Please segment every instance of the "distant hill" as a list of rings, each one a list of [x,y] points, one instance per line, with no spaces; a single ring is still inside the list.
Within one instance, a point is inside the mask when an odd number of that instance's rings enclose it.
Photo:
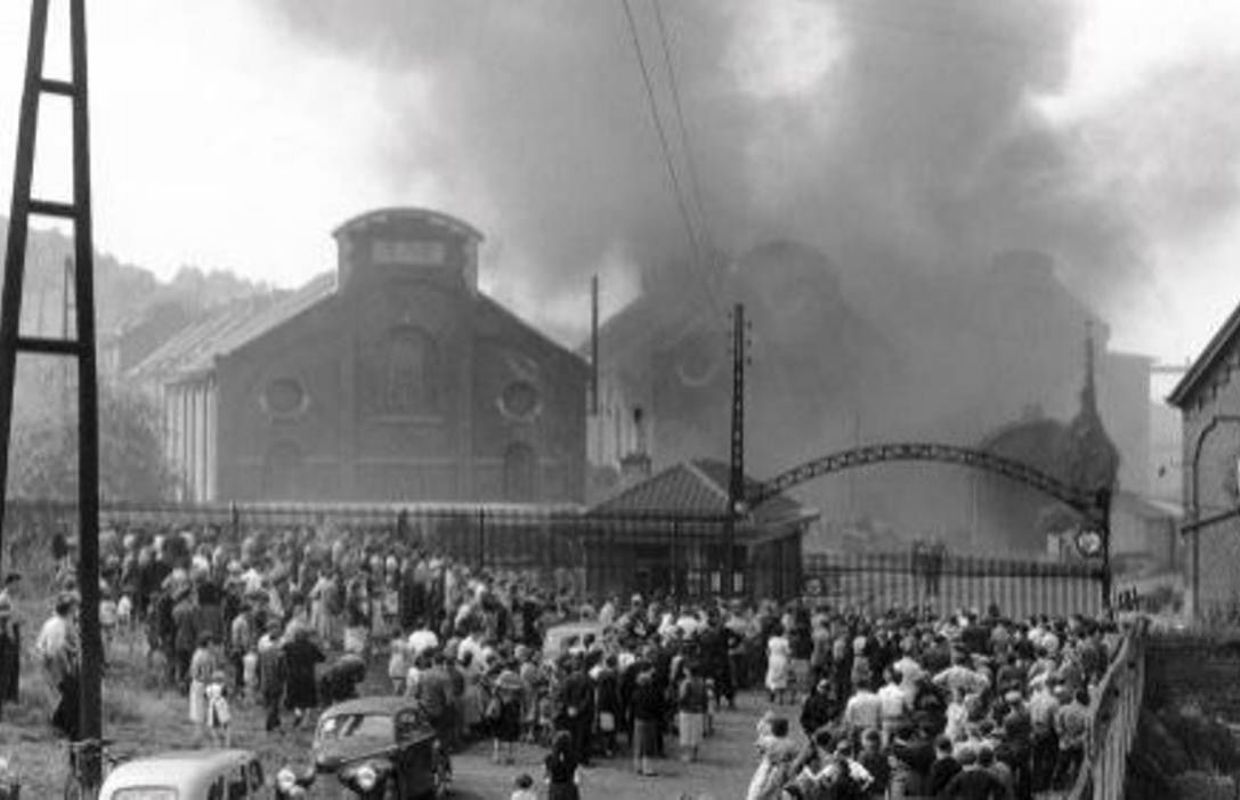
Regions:
[[[247,280],[227,271],[205,272],[193,266],[183,266],[171,280],[164,281],[144,267],[119,261],[114,255],[96,251],[95,260],[96,313],[101,375],[122,371],[136,363],[177,331],[219,308],[238,300],[277,293],[270,285]],[[31,229],[28,241],[23,298],[22,331],[28,335],[61,336],[64,329],[64,265],[73,253],[73,239],[57,231]],[[50,358],[24,358],[19,371],[18,416],[46,406],[49,392],[56,391],[53,381],[60,372]],[[0,216],[0,253],[7,245],[8,219]]]

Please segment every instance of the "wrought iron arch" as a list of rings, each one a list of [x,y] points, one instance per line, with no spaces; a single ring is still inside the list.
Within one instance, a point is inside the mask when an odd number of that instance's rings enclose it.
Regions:
[[[890,462],[936,462],[964,466],[999,475],[1035,489],[1058,500],[1092,520],[1105,520],[1110,504],[1110,489],[1092,490],[1070,485],[1028,464],[988,452],[954,445],[931,443],[887,443],[862,446],[825,455],[785,470],[746,493],[745,502],[751,508],[790,488],[818,477],[848,469]]]

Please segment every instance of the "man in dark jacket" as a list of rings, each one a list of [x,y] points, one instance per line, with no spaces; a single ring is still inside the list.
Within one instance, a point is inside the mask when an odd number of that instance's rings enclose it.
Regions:
[[[800,723],[806,736],[812,739],[816,731],[834,720],[838,715],[841,709],[832,696],[830,679],[824,677],[818,681],[814,689],[809,695],[804,703],[800,717]]]
[[[1007,796],[1007,787],[990,771],[981,767],[977,754],[971,749],[965,749],[960,756],[961,769],[936,796],[945,800],[1004,800]]]
[[[948,737],[941,735],[935,741],[936,758],[930,768],[929,777],[929,794],[936,797],[940,796],[950,782],[961,770],[962,766],[953,756],[953,746],[951,741]]]
[[[560,689],[560,717],[555,721],[558,727],[569,732],[572,737],[573,751],[579,766],[590,766],[590,736],[594,711],[593,688],[592,682],[584,670],[580,660],[574,657],[569,659],[566,666],[567,675]]]
[[[174,604],[172,610],[173,638],[173,678],[178,691],[184,693],[188,692],[190,662],[199,638],[199,617],[191,598],[191,591],[189,585],[176,588],[174,595]]]
[[[452,741],[453,709],[453,699],[451,680],[446,668],[444,655],[439,651],[432,654],[423,654],[421,665],[424,670],[418,680],[414,693],[438,738],[445,746]]]

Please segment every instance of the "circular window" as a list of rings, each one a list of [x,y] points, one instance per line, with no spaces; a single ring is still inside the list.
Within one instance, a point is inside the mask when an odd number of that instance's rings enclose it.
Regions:
[[[285,415],[295,414],[303,410],[307,397],[300,381],[292,378],[281,378],[269,382],[263,397],[265,406],[270,413]]]
[[[720,359],[704,341],[694,340],[682,352],[679,357],[676,368],[678,376],[684,385],[695,388],[700,388],[710,383],[718,370]]]
[[[539,395],[537,391],[529,382],[519,381],[509,384],[503,391],[500,398],[501,410],[505,415],[516,419],[527,420],[536,416],[539,410]]]

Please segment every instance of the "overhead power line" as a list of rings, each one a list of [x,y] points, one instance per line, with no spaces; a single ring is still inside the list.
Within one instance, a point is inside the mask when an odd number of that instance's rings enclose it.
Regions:
[[[709,276],[702,277],[702,248],[676,167],[671,147],[660,112],[650,73],[640,39],[639,31],[629,0],[621,0],[627,21],[651,116],[660,144],[662,153],[677,205],[689,242],[691,253],[690,262],[705,290],[709,301],[717,313],[721,316],[725,313],[717,296]]]
[[[676,117],[689,180],[689,186],[708,257],[713,257],[714,248],[705,212],[700,183],[686,124],[667,30],[661,8],[661,0],[651,0],[653,7],[669,82],[671,96]]]

